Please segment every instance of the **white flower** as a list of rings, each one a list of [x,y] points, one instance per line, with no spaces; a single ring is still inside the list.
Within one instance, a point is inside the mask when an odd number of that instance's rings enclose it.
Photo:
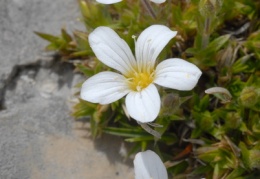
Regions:
[[[168,177],[166,169],[163,163],[157,154],[152,151],[148,150],[144,152],[140,152],[136,154],[134,161],[135,179],[168,179]]]
[[[83,83],[81,91],[81,98],[90,102],[104,104],[109,104],[127,95],[125,101],[127,111],[132,118],[142,123],[151,122],[158,116],[160,109],[160,97],[155,84],[174,89],[181,90],[189,90],[193,89],[201,75],[201,71],[194,65],[188,62],[178,58],[172,58],[163,61],[156,66],[155,62],[160,52],[166,45],[177,33],[176,31],[171,31],[168,27],[161,25],[152,25],[143,31],[137,40],[135,47],[135,58],[133,55],[129,47],[124,40],[119,37],[113,30],[107,27],[97,27],[89,36],[89,44],[99,60],[108,66],[120,72],[121,74],[109,71],[99,73],[89,78]]]
[[[98,2],[104,4],[112,4],[117,3],[123,1],[121,0],[95,0]],[[165,2],[167,0],[149,0],[151,1],[158,4]]]

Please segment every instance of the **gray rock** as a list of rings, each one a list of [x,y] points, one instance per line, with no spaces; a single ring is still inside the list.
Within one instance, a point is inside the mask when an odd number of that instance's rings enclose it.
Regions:
[[[73,94],[80,89],[74,88],[77,83],[82,82],[85,78],[78,74],[73,73],[73,66],[70,64],[62,63],[50,57],[44,57],[42,50],[47,43],[35,35],[32,31],[39,31],[54,34],[59,34],[60,29],[65,25],[71,29],[83,29],[83,26],[76,20],[79,16],[77,1],[69,0],[58,0],[54,1],[48,0],[2,0],[0,3],[0,29],[1,33],[0,38],[0,83],[0,178],[3,179],[76,179],[84,179],[88,178],[95,179],[134,178],[131,159],[125,162],[118,152],[125,150],[122,140],[113,136],[104,136],[100,139],[93,141],[91,137],[88,123],[75,122],[71,115],[71,107],[76,99]]]

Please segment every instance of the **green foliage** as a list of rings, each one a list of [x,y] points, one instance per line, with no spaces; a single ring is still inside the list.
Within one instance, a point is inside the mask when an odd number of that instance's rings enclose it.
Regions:
[[[136,144],[129,153],[148,148],[152,148],[162,155],[164,160],[172,163],[168,167],[168,172],[175,178],[186,178],[188,177],[216,179],[220,178],[231,179],[254,178],[259,176],[260,170],[260,53],[260,2],[253,0],[211,0],[171,1],[158,5],[150,3],[151,7],[150,11],[142,4],[142,0],[138,1],[124,0],[118,4],[110,5],[104,5],[91,1],[79,0],[79,5],[82,15],[81,21],[86,25],[86,32],[76,31],[70,36],[65,29],[61,29],[61,35],[57,36],[38,32],[35,33],[50,43],[45,49],[55,51],[64,59],[75,59],[75,68],[87,76],[91,76],[108,68],[97,61],[88,43],[88,34],[99,26],[108,26],[112,28],[134,49],[134,42],[132,35],[138,36],[144,29],[152,24],[163,24],[168,26],[172,29],[177,30],[178,34],[160,55],[159,60],[168,57],[178,57],[183,58],[195,64],[202,70],[203,74],[196,88],[191,92],[179,92],[168,89],[161,89],[162,103],[161,112],[152,129],[162,135],[161,140],[148,133],[127,115],[124,110],[123,100],[107,105],[94,104],[81,100],[74,107],[73,115],[76,119],[87,118],[91,125],[91,130],[93,137],[97,137],[103,133],[106,133],[123,137],[127,141]],[[209,93],[205,93],[206,89],[211,89]]]

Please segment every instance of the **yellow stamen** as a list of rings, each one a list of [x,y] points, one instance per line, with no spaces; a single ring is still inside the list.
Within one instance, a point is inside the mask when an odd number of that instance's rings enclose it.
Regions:
[[[148,86],[153,82],[154,78],[154,73],[152,72],[153,73],[145,72],[134,72],[130,74],[128,78],[129,82],[129,85],[130,89],[134,90],[135,91],[140,91]]]

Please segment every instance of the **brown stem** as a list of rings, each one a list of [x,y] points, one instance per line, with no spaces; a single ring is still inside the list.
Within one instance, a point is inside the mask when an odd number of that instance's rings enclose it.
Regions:
[[[146,9],[152,18],[156,19],[156,15],[150,3],[151,2],[149,2],[146,0],[142,0],[142,3],[143,5]]]
[[[204,26],[204,31],[202,35],[202,48],[206,48],[209,42],[210,31],[211,19],[212,18],[208,17],[205,19]]]

